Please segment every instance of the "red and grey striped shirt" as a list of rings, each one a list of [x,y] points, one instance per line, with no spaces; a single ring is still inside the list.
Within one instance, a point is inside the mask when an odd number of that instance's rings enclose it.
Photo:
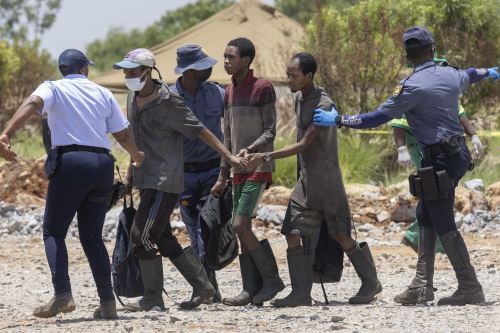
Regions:
[[[274,88],[270,82],[266,80],[257,78],[253,76],[253,71],[249,70],[248,75],[243,84],[237,86],[233,77],[233,83],[226,88],[226,92],[224,100],[225,109],[224,122],[224,143],[227,149],[236,154],[242,149],[251,145],[255,147],[255,152],[272,152],[274,149],[274,142],[276,134],[276,110],[275,106],[276,96]],[[241,182],[247,179],[261,179],[270,182],[271,174],[274,170],[274,160],[250,169],[248,168],[234,170],[236,183],[237,179]],[[228,167],[227,163],[223,160],[222,165]]]

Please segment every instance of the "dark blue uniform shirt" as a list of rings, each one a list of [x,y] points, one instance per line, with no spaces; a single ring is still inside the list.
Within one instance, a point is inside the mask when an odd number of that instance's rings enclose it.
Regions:
[[[170,88],[182,97],[187,105],[195,115],[204,125],[209,130],[223,142],[223,136],[221,128],[221,119],[223,115],[224,107],[224,89],[215,83],[207,82],[201,82],[197,91],[196,96],[192,96],[187,93],[182,86],[179,79]],[[184,163],[203,162],[214,159],[219,158],[219,154],[209,146],[198,138],[184,140]]]
[[[393,95],[376,109],[391,118],[400,118],[405,115],[418,143],[422,147],[434,144],[451,135],[464,135],[464,130],[458,119],[459,97],[469,86],[469,77],[466,71],[450,67],[437,66],[433,61],[429,61],[415,67],[413,74],[401,82],[399,87],[395,90]]]

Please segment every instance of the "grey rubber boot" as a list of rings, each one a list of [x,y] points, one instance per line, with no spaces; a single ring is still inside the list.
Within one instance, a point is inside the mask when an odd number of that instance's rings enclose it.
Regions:
[[[471,264],[467,248],[459,231],[451,231],[440,237],[444,249],[454,269],[458,282],[458,288],[451,296],[443,298],[438,301],[438,305],[455,305],[459,306],[469,304],[476,304],[485,302],[485,298],[482,287],[477,278],[474,268]]]
[[[357,294],[349,299],[349,304],[367,304],[374,300],[375,296],[380,293],[383,289],[381,284],[377,277],[377,273],[373,258],[367,243],[366,242],[362,242],[353,250],[348,253],[347,254],[351,262],[362,282],[361,286]]]
[[[137,311],[164,310],[165,308],[162,295],[163,289],[163,273],[162,256],[157,256],[152,259],[144,260],[139,260],[144,288],[144,295],[138,302],[130,303],[125,305],[125,309],[129,311]]]
[[[60,313],[68,313],[74,311],[76,308],[71,292],[66,293],[57,294],[52,297],[50,301],[46,304],[42,306],[38,307],[33,311],[33,315],[37,317],[44,318],[48,318],[53,317]]]
[[[116,303],[115,300],[111,300],[113,301],[101,302],[100,301],[100,306],[95,310],[93,315],[94,319],[114,319],[118,318],[116,307]]]
[[[301,245],[300,247],[294,248],[287,250],[287,258],[291,283],[292,289],[291,293],[287,296],[285,298],[273,300],[271,304],[276,307],[285,307],[308,306],[312,305],[311,291],[313,283],[313,271],[314,255],[304,254],[304,249]]]
[[[239,255],[240,268],[242,279],[243,289],[240,294],[234,297],[230,298],[224,298],[222,301],[223,304],[231,306],[243,306],[247,305],[251,303],[254,296],[259,292],[262,287],[262,278],[255,264],[251,255],[247,253]],[[254,305],[262,306],[262,303]]]
[[[211,301],[216,292],[214,288],[208,280],[206,272],[199,258],[193,248],[189,247],[184,250],[183,254],[172,260],[172,262],[186,280],[193,288],[191,299],[180,303],[179,306],[182,309],[193,309],[206,302]]]
[[[279,275],[277,264],[271,247],[268,240],[263,240],[260,246],[249,252],[253,259],[262,278],[262,287],[258,293],[253,298],[251,302],[255,304],[262,303],[271,299],[277,294],[285,288],[284,284]]]
[[[418,257],[416,270],[416,274],[407,290],[402,293],[395,296],[394,301],[403,305],[422,304],[434,300],[434,292],[433,281],[435,257],[436,243],[437,236],[433,228],[420,227],[419,230]]]

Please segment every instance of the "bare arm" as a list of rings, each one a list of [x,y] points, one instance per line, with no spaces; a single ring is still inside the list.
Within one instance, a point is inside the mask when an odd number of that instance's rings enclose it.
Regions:
[[[393,130],[393,135],[396,147],[397,148],[401,147],[402,146],[406,146],[406,133],[404,129],[396,127],[394,127]]]
[[[200,139],[219,153],[220,156],[232,166],[237,168],[244,167],[248,164],[245,158],[237,157],[233,156],[230,152],[210,130],[204,128],[198,136],[199,140]]]
[[[461,117],[460,118],[460,122],[462,125],[467,136],[471,137],[474,135],[476,135],[476,132],[474,127],[470,121],[467,117],[468,116],[463,116]]]
[[[134,140],[131,133],[128,128],[121,131],[112,134],[117,141],[130,155],[132,159],[136,162],[136,167],[141,165],[144,159],[144,153],[138,150]]]
[[[269,154],[272,159],[280,159],[296,155],[303,152],[309,145],[313,143],[317,136],[319,132],[320,128],[312,124],[306,129],[305,134],[299,142],[293,144],[273,152]]]
[[[37,96],[32,95],[26,99],[16,111],[12,118],[8,123],[7,126],[0,137],[0,156],[9,161],[16,161],[17,154],[10,150],[10,139],[18,129],[22,127],[22,126],[30,116],[34,115],[38,110],[43,109],[44,104],[43,99]]]

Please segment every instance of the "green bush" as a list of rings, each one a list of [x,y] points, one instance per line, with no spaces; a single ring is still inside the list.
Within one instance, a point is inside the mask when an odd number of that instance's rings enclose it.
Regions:
[[[500,55],[500,22],[498,18],[500,4],[499,0],[444,0],[440,1],[426,0],[370,0],[339,10],[334,6],[326,7],[307,25],[305,47],[314,54],[320,63],[319,80],[345,113],[355,113],[372,111],[391,94],[407,62],[401,40],[403,31],[412,25],[426,25],[434,35],[438,55],[444,55],[452,65],[465,68],[491,66],[496,65]],[[500,85],[482,84],[468,91],[462,101],[465,107],[469,104],[491,103],[499,99]]]
[[[297,180],[297,160],[296,156],[292,156],[284,159],[279,159],[275,161],[276,170],[273,174],[273,184],[278,185],[285,186],[291,188],[296,184]],[[296,138],[295,134],[285,134],[277,137],[275,141],[275,150],[278,150],[296,142]]]

